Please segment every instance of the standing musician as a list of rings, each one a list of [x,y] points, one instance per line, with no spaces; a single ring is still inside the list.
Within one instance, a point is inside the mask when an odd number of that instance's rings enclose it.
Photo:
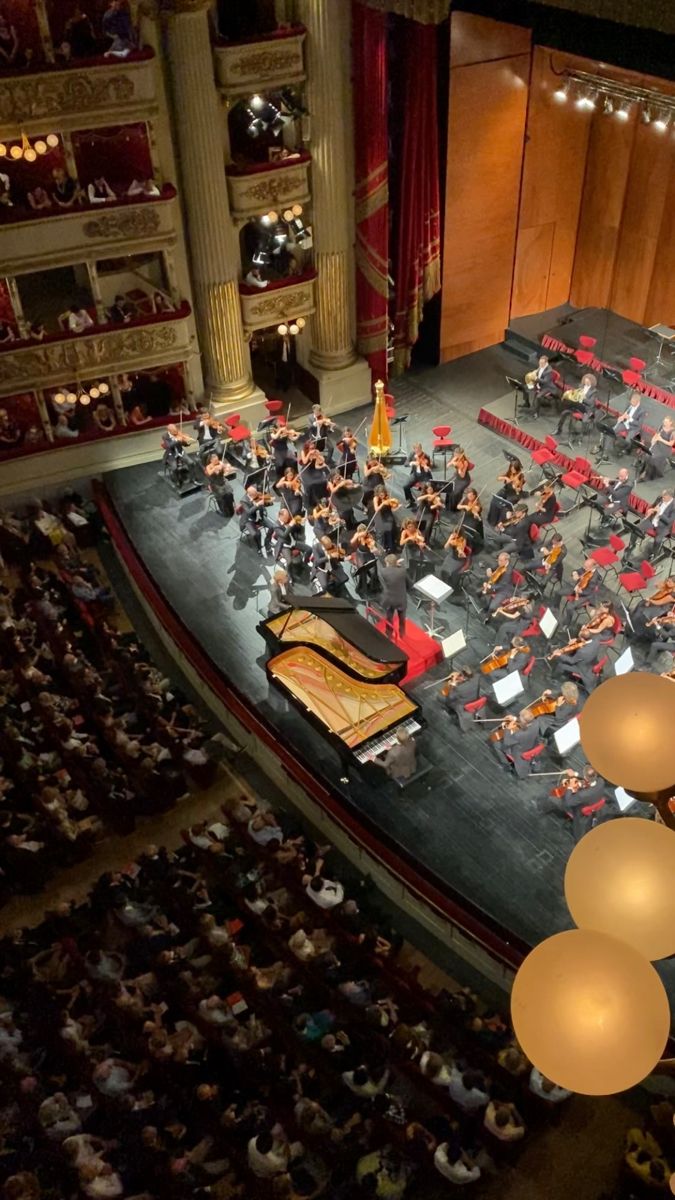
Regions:
[[[243,457],[247,467],[254,471],[267,466],[271,458],[270,452],[261,442],[257,440],[255,434],[252,434],[248,441],[243,444]]]
[[[299,472],[307,507],[315,505],[328,496],[328,481],[330,477],[330,470],[323,456],[319,450],[313,448],[308,453],[308,461],[304,464]]]
[[[571,577],[574,585],[571,596],[568,602],[574,609],[586,606],[597,595],[600,584],[599,570],[597,562],[592,558],[585,558],[582,570],[574,570]]]
[[[362,472],[364,489],[363,496],[363,506],[367,508],[371,507],[373,495],[377,488],[381,486],[384,487],[387,479],[391,477],[391,471],[387,470],[379,459],[369,455]]]
[[[410,517],[403,521],[400,537],[400,547],[403,552],[406,565],[410,572],[410,577],[413,583],[419,579],[421,574],[425,572],[425,553],[427,546],[424,534],[414,518]]]
[[[432,479],[431,459],[423,450],[421,443],[416,443],[408,460],[411,471],[408,481],[404,487],[404,494],[409,507],[414,509],[415,505],[412,494],[412,488],[419,488],[428,481]]]
[[[562,727],[580,713],[582,705],[580,701],[579,688],[571,681],[564,681],[561,686],[559,695],[555,697],[552,689],[546,689],[542,694],[541,698],[530,705],[533,714],[540,719],[540,726],[543,736],[548,737],[556,730]]]
[[[587,693],[591,692],[598,681],[597,677],[593,674],[593,668],[599,660],[601,649],[599,637],[584,638],[580,635],[571,639],[567,644],[552,651],[547,657],[553,671],[568,675],[577,675]]]
[[[541,354],[539,359],[537,368],[526,373],[524,377],[525,390],[522,408],[526,410],[531,409],[534,419],[538,418],[541,400],[546,397],[553,398],[558,395],[558,388],[555,382],[554,372],[550,365],[549,358],[546,354]]]
[[[385,613],[385,627],[394,637],[394,614],[398,614],[398,634],[400,639],[405,637],[407,600],[407,581],[405,567],[401,559],[397,559],[395,554],[388,554],[383,561],[379,560],[377,566],[378,575],[382,586],[382,594],[380,603]]]
[[[616,479],[612,480],[606,477],[602,478],[603,491],[596,504],[602,512],[601,525],[609,525],[617,515],[626,513],[631,492],[630,474],[628,468],[619,468]]]
[[[373,526],[377,541],[388,554],[394,553],[398,540],[398,532],[394,513],[396,509],[400,507],[400,501],[390,496],[385,486],[381,485],[376,488],[373,498],[373,507],[374,511]]]
[[[350,545],[352,549],[352,560],[356,569],[356,587],[360,594],[365,594],[376,585],[378,580],[377,569],[377,558],[380,551],[374,536],[364,523],[358,525],[356,531],[350,539]]]
[[[358,464],[356,455],[358,444],[357,440],[354,436],[351,428],[345,426],[342,436],[336,443],[336,448],[340,455],[338,466],[339,471],[341,475],[351,480],[358,469]]]
[[[670,532],[675,518],[675,505],[672,491],[667,489],[662,492],[658,501],[648,509],[645,517],[638,525],[639,536],[643,537],[649,533],[652,544],[647,551],[646,557],[648,558],[659,549],[661,545]]]
[[[646,414],[641,395],[639,391],[633,391],[627,407],[617,420],[606,419],[599,424],[598,428],[601,435],[599,444],[593,448],[593,452],[598,455],[598,462],[606,460],[608,455],[610,440],[613,438],[624,443],[623,452],[629,453],[633,442],[640,436]]]
[[[213,450],[220,436],[224,435],[229,440],[227,428],[210,415],[207,410],[200,406],[192,428],[196,434],[199,448],[198,453],[202,463]]]
[[[429,540],[435,522],[440,519],[440,514],[443,508],[443,500],[441,495],[430,481],[423,485],[423,489],[417,499],[417,506],[419,514],[418,524],[426,539]]]
[[[527,660],[530,655],[530,647],[520,635],[513,635],[508,647],[498,645],[480,664],[480,673],[491,676],[489,681],[493,682],[502,678],[524,665],[522,661],[523,657]]]
[[[515,551],[519,559],[531,561],[534,556],[530,531],[532,522],[526,502],[519,502],[506,518],[498,523],[492,534],[493,539],[500,545],[510,552]]]
[[[471,553],[467,537],[458,529],[452,531],[442,549],[448,551],[443,560],[440,569],[440,577],[450,586],[454,586],[459,575],[467,565],[467,561]]]
[[[176,424],[171,423],[167,427],[162,438],[161,446],[164,451],[163,460],[163,465],[172,472],[179,460],[183,459],[185,447],[193,443],[194,439],[185,434]]]
[[[500,727],[489,736],[488,743],[502,768],[509,771],[513,770],[518,778],[525,778],[530,773],[531,763],[522,758],[523,753],[533,749],[540,743],[541,737],[538,719],[534,717],[530,708],[526,707],[516,716],[510,715],[505,718]]]
[[[440,697],[444,699],[444,705],[449,713],[454,714],[457,718],[460,730],[465,731],[473,724],[473,716],[465,711],[464,706],[480,698],[480,677],[467,666],[453,672],[446,679],[440,693]]]
[[[472,552],[478,552],[483,545],[484,535],[484,530],[482,514],[483,510],[479,495],[475,488],[472,486],[467,488],[462,499],[457,506],[457,511],[462,513],[461,530]]]
[[[571,420],[574,412],[582,412],[584,419],[584,424],[588,422],[594,413],[598,396],[597,387],[597,380],[594,374],[586,373],[582,377],[580,386],[574,389],[569,389],[563,393],[559,407],[560,415],[555,432],[558,436],[562,435],[564,423]]]
[[[576,841],[587,831],[587,822],[582,818],[581,809],[592,804],[601,798],[606,783],[588,763],[581,773],[569,768],[561,772],[557,785],[552,788],[547,787],[544,794],[537,800],[537,807],[540,814],[554,813],[564,816],[570,811],[573,815],[572,831]]]
[[[487,519],[489,524],[494,527],[503,519],[507,511],[523,496],[525,485],[525,474],[520,460],[512,456],[505,472],[496,477],[503,485],[499,492],[493,496],[489,507]]]
[[[456,511],[458,505],[461,500],[466,489],[471,482],[470,461],[462,447],[457,447],[450,460],[448,465],[455,470],[451,478],[451,485],[446,492],[446,507],[451,511]]]
[[[671,418],[665,417],[659,428],[653,435],[650,441],[647,454],[642,451],[638,451],[638,455],[642,460],[637,478],[637,482],[644,480],[651,480],[663,477],[667,464],[670,460],[675,441],[675,424]]]
[[[207,481],[208,490],[213,496],[219,510],[223,516],[230,517],[234,516],[234,504],[233,491],[228,479],[237,473],[229,464],[227,466],[217,453],[211,453],[204,470]]]
[[[273,499],[271,495],[259,492],[255,485],[249,485],[236,509],[240,517],[240,530],[246,533],[254,542],[259,552],[262,550],[262,529],[266,529],[265,549],[269,550],[274,525],[268,517],[265,511],[266,507],[273,503]]]
[[[483,607],[491,614],[513,590],[511,565],[509,552],[502,551],[498,554],[495,568],[488,567],[485,573],[486,577],[481,587],[481,595],[483,599]]]
[[[277,477],[281,476],[287,466],[295,466],[297,459],[295,451],[291,443],[297,441],[301,434],[286,425],[277,424],[269,430],[268,440],[274,457],[274,461]]]
[[[287,466],[283,475],[273,486],[273,490],[277,492],[281,498],[282,506],[286,508],[292,516],[296,516],[304,511],[304,499],[301,480],[295,468]]]
[[[549,543],[537,550],[532,566],[535,570],[543,572],[547,577],[555,581],[558,586],[562,583],[563,573],[563,566],[567,551],[562,535],[556,532],[552,536]]]
[[[356,530],[357,523],[352,505],[351,493],[358,492],[358,485],[354,484],[351,479],[342,475],[339,470],[336,470],[327,484],[329,502],[335,509],[349,531]]]
[[[538,494],[537,503],[531,515],[532,523],[540,527],[552,523],[559,505],[555,495],[554,485],[551,481],[547,481],[539,487],[534,489],[532,495]]]
[[[334,423],[322,413],[320,404],[313,404],[308,423],[307,433],[310,439],[316,444],[318,449],[325,455],[328,461],[332,460],[333,448],[329,435],[337,430]]]
[[[310,576],[315,592],[326,592],[334,596],[345,596],[348,579],[342,563],[346,553],[344,549],[336,545],[329,536],[323,536],[313,547],[311,557],[311,567]]]

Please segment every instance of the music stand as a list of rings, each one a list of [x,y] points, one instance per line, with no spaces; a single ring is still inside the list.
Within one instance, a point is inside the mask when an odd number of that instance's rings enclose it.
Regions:
[[[617,676],[629,673],[635,666],[632,650],[629,646],[616,660],[614,664],[614,671]]]
[[[621,787],[615,787],[614,793],[618,807],[622,815],[629,811],[637,802],[636,798]]]
[[[559,621],[548,606],[545,611],[538,620],[539,628],[543,634],[549,641],[558,626]]]
[[[441,647],[443,652],[444,658],[449,659],[466,647],[466,639],[464,629],[459,629],[442,640]]]
[[[414,584],[413,589],[425,600],[429,603],[429,624],[424,626],[431,637],[439,637],[439,628],[435,619],[437,606],[453,594],[453,588],[432,574],[428,574]]]
[[[397,448],[389,453],[382,455],[382,460],[386,462],[392,462],[395,464],[404,464],[408,457],[406,452],[402,449],[402,440],[403,424],[409,419],[409,414],[404,414],[392,418],[391,425],[397,425],[399,435]]]
[[[515,698],[523,693],[525,689],[521,679],[519,671],[516,669],[508,674],[502,679],[498,680],[493,683],[493,692],[495,701],[502,707],[507,707],[511,702]]]
[[[526,389],[522,381],[518,380],[513,377],[506,375],[505,377],[507,384],[514,394],[514,408],[513,423],[517,425],[518,423],[518,398],[519,394],[526,395]]]
[[[554,740],[558,754],[562,757],[579,744],[580,740],[580,729],[578,719],[574,717],[554,733]]]

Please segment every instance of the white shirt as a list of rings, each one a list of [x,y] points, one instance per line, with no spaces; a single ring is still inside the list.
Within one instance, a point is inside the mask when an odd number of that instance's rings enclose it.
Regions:
[[[548,1091],[543,1088],[544,1077],[540,1071],[535,1067],[533,1067],[529,1079],[529,1087],[533,1094],[550,1103],[558,1103],[568,1098],[573,1094],[571,1091],[555,1085]]]
[[[94,323],[91,317],[85,309],[81,309],[76,313],[69,313],[68,318],[68,328],[70,332],[77,333],[82,333],[87,329],[92,327]]]
[[[670,500],[662,500],[657,506],[652,518],[652,525],[656,528],[660,518],[663,513],[669,506],[673,502]]]
[[[462,1073],[454,1065],[450,1073],[450,1080],[448,1086],[449,1095],[461,1108],[468,1112],[475,1111],[488,1103],[489,1095],[477,1088],[467,1090],[463,1084]]]
[[[329,909],[342,903],[344,896],[344,891],[342,883],[324,880],[321,891],[317,892],[313,891],[309,883],[305,889],[306,893],[313,901],[317,906],[323,909]]]
[[[276,1175],[286,1171],[288,1159],[286,1143],[275,1142],[268,1154],[261,1154],[258,1150],[256,1144],[256,1136],[249,1140],[247,1153],[249,1167],[258,1178],[272,1178]]]
[[[448,1148],[448,1142],[439,1145],[434,1154],[434,1165],[441,1174],[450,1181],[457,1184],[466,1184],[477,1180],[481,1174],[480,1168],[476,1165],[470,1168],[460,1159],[453,1163],[449,1162],[447,1154]]]

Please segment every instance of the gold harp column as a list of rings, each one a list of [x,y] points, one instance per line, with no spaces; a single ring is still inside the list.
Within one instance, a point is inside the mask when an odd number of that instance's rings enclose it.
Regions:
[[[211,0],[166,0],[168,53],[174,101],[174,114],[181,164],[182,189],[187,217],[193,286],[199,321],[198,326],[203,359],[206,387],[212,401],[230,405],[263,396],[251,379],[250,351],[244,336],[237,282],[240,262],[238,238],[231,220],[225,175],[222,118],[215,83],[208,15]]]
[[[308,31],[305,46],[307,82],[306,94],[311,123],[312,189],[314,252],[317,272],[316,309],[311,322],[312,343],[307,366],[319,381],[322,401],[334,412],[362,402],[370,396],[370,374],[366,362],[357,356],[355,348],[353,171],[350,70],[350,4],[343,0],[298,0],[297,15]]]

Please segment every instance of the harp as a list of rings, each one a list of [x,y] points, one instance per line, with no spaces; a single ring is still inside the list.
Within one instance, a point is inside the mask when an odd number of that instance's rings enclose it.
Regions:
[[[389,423],[387,418],[384,385],[383,380],[378,380],[375,384],[375,411],[368,444],[370,453],[378,459],[390,454],[392,446],[392,438]]]

